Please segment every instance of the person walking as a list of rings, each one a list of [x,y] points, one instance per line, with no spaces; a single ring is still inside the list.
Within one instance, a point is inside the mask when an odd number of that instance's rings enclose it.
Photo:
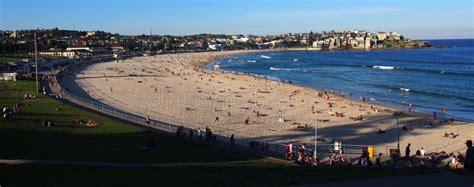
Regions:
[[[474,171],[474,147],[472,147],[472,140],[467,140],[465,143],[467,148],[466,151],[464,163],[464,169],[467,170]]]
[[[409,158],[410,156],[410,148],[411,144],[409,142],[408,144],[405,151],[405,157]]]
[[[234,134],[232,134],[230,138],[230,146],[232,150],[234,147],[235,141]]]
[[[381,166],[381,161],[382,153],[379,153],[377,157],[376,158],[376,166],[380,168]]]
[[[202,131],[199,127],[197,131],[198,135],[198,140],[200,141],[202,137]]]
[[[148,115],[145,117],[145,119],[147,124],[150,124],[150,119]]]
[[[193,138],[194,133],[193,129],[189,129],[189,131],[188,136],[191,141]]]

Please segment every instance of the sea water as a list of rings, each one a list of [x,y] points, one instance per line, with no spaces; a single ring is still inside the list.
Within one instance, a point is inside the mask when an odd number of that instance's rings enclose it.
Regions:
[[[435,40],[431,41],[433,45],[451,46],[447,48],[402,49],[390,50],[350,51],[283,51],[248,53],[226,56],[208,64],[208,68],[217,67],[221,70],[248,73],[294,83],[299,85],[311,87],[322,90],[330,90],[343,93],[355,99],[362,97],[368,98],[370,102],[387,105],[405,110],[411,105],[412,111],[416,111],[431,114],[436,111],[439,116],[451,117],[470,121],[474,121],[474,39],[464,39],[462,40]]]

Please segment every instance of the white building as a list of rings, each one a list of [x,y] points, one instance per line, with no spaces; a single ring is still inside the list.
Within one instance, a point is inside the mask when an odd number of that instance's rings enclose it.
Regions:
[[[242,38],[238,38],[237,41],[237,42],[242,43],[248,43],[250,39],[251,38],[245,37],[240,37]]]
[[[210,50],[222,50],[223,47],[222,44],[209,44],[208,47]]]
[[[17,79],[16,80],[17,73],[1,73],[0,76],[0,81],[16,81]]]
[[[76,52],[74,51],[56,50],[52,50],[50,51],[42,51],[38,52],[39,55],[46,56],[63,57],[67,57],[71,58],[75,56],[76,54]]]

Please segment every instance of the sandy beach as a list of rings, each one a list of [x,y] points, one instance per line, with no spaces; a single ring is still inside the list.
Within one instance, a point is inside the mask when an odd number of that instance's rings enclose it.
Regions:
[[[374,145],[376,152],[387,153],[387,149],[397,147],[397,135],[400,128],[400,144],[402,151],[409,142],[413,153],[422,147],[428,152],[441,151],[451,152],[465,149],[464,140],[474,139],[474,125],[459,121],[442,123],[427,115],[406,112],[399,120],[399,129],[396,124],[396,117],[392,115],[396,109],[348,99],[313,89],[241,74],[227,73],[202,68],[202,65],[222,56],[245,52],[246,51],[227,51],[220,52],[170,54],[147,57],[138,57],[120,62],[108,62],[91,65],[84,71],[77,74],[76,81],[90,96],[109,105],[164,121],[182,125],[186,127],[201,128],[209,127],[214,131],[223,134],[235,134],[236,138],[249,138],[274,143],[302,142],[309,143],[314,142],[314,125],[318,125],[318,137],[323,141],[330,142],[335,139],[342,140],[342,144]],[[445,132],[451,133],[455,136],[443,137]],[[428,121],[432,123],[431,127],[422,126]],[[377,133],[381,129],[385,133]]]

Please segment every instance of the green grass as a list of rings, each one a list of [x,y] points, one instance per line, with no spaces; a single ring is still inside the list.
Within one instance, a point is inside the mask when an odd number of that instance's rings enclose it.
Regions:
[[[6,186],[44,186],[269,186],[280,185],[303,184],[313,186],[318,183],[336,180],[367,179],[383,175],[389,175],[410,174],[419,173],[419,170],[397,170],[384,168],[380,169],[370,168],[305,168],[282,166],[262,166],[258,165],[254,166],[243,165],[223,166],[200,166],[185,168],[151,168],[147,169],[131,168],[105,168],[74,166],[61,166],[55,165],[51,166],[41,165],[25,165],[21,166],[0,166],[0,182]]]
[[[6,63],[11,62],[15,63],[21,60],[22,59],[24,58],[14,57],[10,57],[0,56],[0,64],[2,63]]]
[[[0,165],[0,186],[139,186],[202,185],[239,186],[297,184],[323,180],[364,178],[385,175],[420,172],[420,170],[374,169],[352,168],[303,168],[291,166],[285,161],[214,147],[209,145],[192,142],[167,134],[149,131],[107,118],[65,104],[40,94],[36,100],[22,100],[24,93],[30,94],[34,89],[34,81],[18,81],[16,82],[0,82],[0,106],[14,106],[17,94],[21,97],[22,109],[21,114],[15,115],[10,119],[0,119],[0,159],[27,159],[81,161],[114,163],[173,164],[168,168],[121,168],[82,166],[35,164],[29,165]],[[96,121],[100,123],[100,127],[92,128],[81,126],[75,123],[76,118]],[[144,150],[139,147],[151,136],[159,146],[157,150]],[[52,120],[56,125],[50,128],[40,125],[43,119]]]
[[[22,112],[9,119],[0,119],[0,147],[6,151],[0,151],[0,158],[7,159],[31,159],[85,161],[115,162],[124,163],[156,163],[179,162],[209,162],[236,161],[259,158],[252,155],[240,154],[230,151],[224,151],[208,145],[190,142],[170,135],[148,131],[69,106],[41,94],[34,100],[23,100],[24,93],[32,94],[34,87],[34,81],[18,81],[16,82],[0,82],[0,106],[14,106],[16,101],[16,94],[20,96],[22,104]],[[144,144],[148,137],[152,137],[158,146],[158,150],[151,150],[141,149],[140,146]],[[92,128],[79,125],[74,121],[77,119],[92,120],[100,123],[99,127]],[[56,125],[50,129],[41,125],[42,121],[48,119]]]

